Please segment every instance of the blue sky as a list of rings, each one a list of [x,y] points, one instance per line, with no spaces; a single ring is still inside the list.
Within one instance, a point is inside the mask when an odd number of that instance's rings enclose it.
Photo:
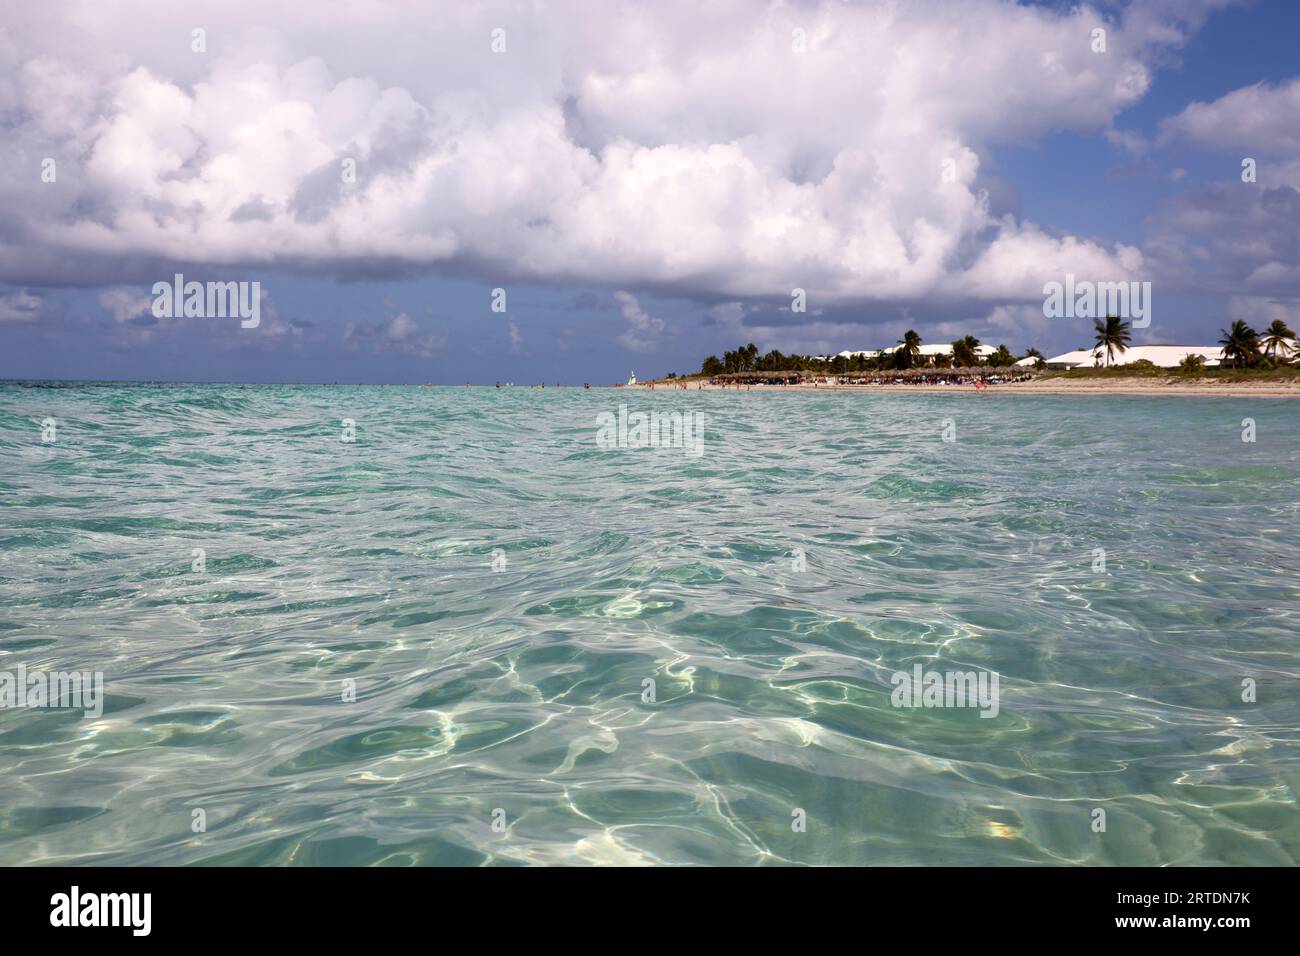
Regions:
[[[873,5],[807,4],[781,11],[736,0],[700,25],[683,5],[667,4],[629,34],[616,20],[574,37],[579,7],[479,21],[467,13],[446,29],[485,39],[496,21],[509,24],[511,46],[498,57],[476,53],[443,73],[406,56],[401,8],[386,22],[322,24],[322,34],[303,38],[250,3],[205,10],[207,51],[189,51],[190,24],[144,2],[132,22],[160,22],[144,41],[82,4],[17,22],[0,93],[0,148],[14,177],[0,196],[13,214],[0,232],[0,377],[218,381],[601,383],[697,369],[703,357],[748,341],[790,353],[881,346],[911,327],[933,342],[970,331],[989,343],[1059,352],[1088,342],[1090,321],[1042,318],[1040,282],[1063,273],[1153,281],[1157,312],[1138,340],[1208,344],[1232,318],[1298,320],[1300,163],[1293,148],[1300,112],[1300,4],[1282,1],[1029,6],[1010,3],[928,4],[884,27]],[[264,321],[254,330],[221,318],[154,319],[148,308],[152,285],[179,270],[195,281],[259,281]],[[908,170],[967,149],[956,198],[908,179]],[[335,159],[357,154],[363,178],[352,193],[334,183]],[[792,23],[812,37],[790,68],[780,57]],[[750,97],[777,64],[797,78]],[[1109,52],[1086,51],[1087,28],[1108,28]],[[59,159],[60,180],[43,184],[34,174],[46,156]],[[787,288],[807,287],[810,311],[793,315]],[[892,60],[873,74],[870,44],[887,41]],[[1241,157],[1258,158],[1259,184],[1240,183]],[[506,289],[507,312],[490,311],[493,288]],[[731,24],[740,39],[708,44]],[[1223,99],[1262,82],[1258,95]]]

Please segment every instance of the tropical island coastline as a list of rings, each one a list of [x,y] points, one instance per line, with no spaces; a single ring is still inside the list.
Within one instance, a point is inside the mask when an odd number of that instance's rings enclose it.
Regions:
[[[1300,351],[1294,331],[1278,319],[1261,335],[1239,319],[1223,331],[1217,345],[1132,345],[1130,324],[1114,316],[1095,321],[1095,345],[1049,358],[1032,347],[1018,357],[1003,345],[994,348],[969,335],[947,344],[925,346],[917,332],[910,330],[892,347],[873,350],[845,351],[833,356],[785,355],[774,349],[761,357],[752,343],[704,360],[700,372],[642,381],[624,387],[736,391],[783,389],[802,391],[998,392],[1011,394],[1248,395],[1300,397]]]

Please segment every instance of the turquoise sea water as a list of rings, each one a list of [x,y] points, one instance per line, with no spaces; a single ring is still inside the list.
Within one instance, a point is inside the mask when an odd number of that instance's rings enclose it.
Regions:
[[[108,701],[98,719],[70,709],[0,709],[0,864],[1295,864],[1300,856],[1300,452],[1299,403],[1280,399],[1080,397],[199,385],[0,388],[0,670],[102,670]],[[914,667],[998,674],[1000,710],[893,707],[890,675]],[[703,413],[704,450],[598,448],[596,415],[634,409]],[[342,418],[355,420],[355,442],[340,442]],[[1242,442],[1242,419],[1255,420],[1256,442]],[[1255,680],[1257,701],[1242,701],[1244,678]],[[41,441],[45,418],[56,420],[55,441]]]

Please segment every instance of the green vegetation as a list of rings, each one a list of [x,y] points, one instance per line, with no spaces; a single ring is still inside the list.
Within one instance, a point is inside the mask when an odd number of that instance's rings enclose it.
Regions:
[[[914,330],[908,330],[905,334],[903,339],[899,340],[893,353],[894,365],[896,369],[912,368],[920,354],[921,338]]]
[[[1219,343],[1223,348],[1224,361],[1235,368],[1256,366],[1260,358],[1260,345],[1257,333],[1242,320],[1235,320],[1230,329],[1221,330],[1221,338]]]
[[[1114,315],[1103,320],[1095,320],[1095,355],[1100,367],[1052,372],[1053,377],[1089,378],[1156,377],[1202,377],[1221,381],[1294,380],[1300,376],[1300,345],[1295,334],[1283,320],[1274,320],[1262,336],[1241,319],[1222,331],[1223,366],[1208,369],[1202,356],[1188,354],[1176,369],[1161,368],[1145,360],[1115,366],[1115,357],[1126,352],[1131,343],[1131,325]],[[796,354],[786,355],[774,349],[761,356],[753,342],[724,353],[722,359],[709,355],[698,374],[709,377],[725,373],[764,372],[804,372],[829,375],[892,371],[913,368],[963,368],[983,365],[1000,368],[1014,365],[1018,359],[1004,344],[985,360],[978,355],[980,340],[968,335],[951,342],[951,355],[924,356],[921,352],[922,338],[913,330],[907,331],[893,350],[877,356],[839,355],[827,358]],[[1033,357],[1036,370],[1045,369],[1045,357],[1033,347],[1018,358]]]
[[[968,335],[951,343],[952,355],[952,361],[955,366],[962,367],[970,367],[976,365],[979,360],[976,350],[980,345],[979,340],[972,336]]]
[[[967,336],[952,343],[953,355],[925,356],[921,354],[922,338],[913,330],[907,330],[895,349],[877,356],[861,354],[825,358],[798,354],[786,355],[775,349],[761,356],[753,343],[725,352],[721,359],[712,355],[704,360],[699,375],[712,376],[726,373],[799,371],[829,375],[932,367],[937,368],[987,366],[998,367],[1013,366],[1018,358],[1002,344],[988,360],[981,360],[976,351],[981,342],[972,336]],[[1041,360],[1041,354],[1032,349],[1028,352]]]
[[[1090,379],[1115,380],[1139,378],[1144,379],[1161,379],[1171,381],[1198,379],[1225,382],[1300,382],[1300,368],[1292,365],[1260,366],[1249,368],[1237,368],[1227,367],[1207,368],[1195,361],[1190,367],[1185,361],[1177,368],[1162,368],[1147,362],[1137,362],[1120,366],[1085,368],[1049,371],[1042,376],[1043,380],[1062,379]]]
[[[1294,355],[1296,348],[1296,335],[1282,319],[1276,319],[1265,332],[1262,341],[1266,357],[1273,361],[1280,356],[1284,357],[1290,354]]]
[[[1017,357],[1011,354],[1005,345],[999,345],[998,349],[989,357],[988,364],[995,367],[1012,366],[1017,361]]]

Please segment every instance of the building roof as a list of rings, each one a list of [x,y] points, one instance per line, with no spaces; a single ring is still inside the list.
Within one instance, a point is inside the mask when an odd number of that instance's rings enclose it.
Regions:
[[[1204,358],[1206,366],[1218,366],[1222,357],[1221,346],[1156,344],[1156,345],[1132,345],[1122,352],[1116,352],[1109,364],[1113,366],[1127,365],[1142,360],[1150,361],[1156,366],[1168,368],[1177,367],[1186,355],[1195,354]],[[1108,364],[1103,353],[1099,362],[1095,359],[1096,349],[1079,349],[1046,359],[1048,366],[1059,366],[1089,368]]]
[[[952,343],[924,345],[918,346],[918,355],[925,357],[932,357],[938,355],[952,355]],[[836,354],[843,357],[849,358],[861,355],[870,358],[893,353],[898,346],[891,346],[883,349],[871,350],[846,350]],[[995,347],[981,344],[974,350],[979,357],[989,357],[997,351]]]

